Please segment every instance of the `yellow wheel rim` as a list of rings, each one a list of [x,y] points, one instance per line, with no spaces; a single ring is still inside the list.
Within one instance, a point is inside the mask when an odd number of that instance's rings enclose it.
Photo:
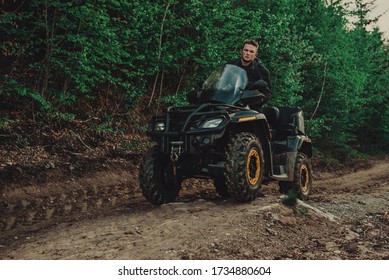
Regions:
[[[299,183],[301,190],[302,193],[306,193],[307,192],[309,188],[310,178],[308,169],[306,165],[302,165],[300,169]]]
[[[259,180],[261,167],[259,154],[256,150],[252,149],[249,154],[248,157],[246,164],[246,172],[248,180],[251,185],[255,185]]]

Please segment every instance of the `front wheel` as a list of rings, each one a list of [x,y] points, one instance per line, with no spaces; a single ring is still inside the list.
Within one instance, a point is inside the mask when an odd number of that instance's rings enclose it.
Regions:
[[[254,134],[243,132],[235,135],[231,140],[226,149],[226,165],[225,174],[227,189],[229,194],[238,201],[245,202],[251,201],[256,198],[261,187],[264,171],[264,157],[260,141]]]
[[[160,205],[174,201],[178,195],[181,185],[181,181],[175,173],[175,168],[169,157],[158,152],[154,152],[144,157],[141,164],[139,174],[140,186],[144,197],[151,203],[155,205]]]

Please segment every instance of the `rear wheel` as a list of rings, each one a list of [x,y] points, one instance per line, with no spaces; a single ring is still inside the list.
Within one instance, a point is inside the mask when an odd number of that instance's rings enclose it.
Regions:
[[[311,192],[312,188],[312,169],[311,164],[309,159],[305,154],[299,153],[297,157],[295,168],[293,186],[294,191],[298,194],[298,197],[302,200],[307,200]]]
[[[299,199],[303,200],[307,200],[311,192],[312,188],[312,169],[310,161],[306,155],[302,153],[298,153],[297,156],[294,171],[294,177],[292,182],[286,181],[279,181],[279,191],[283,194],[287,194],[291,191],[295,193]]]
[[[139,175],[140,181],[140,186],[144,197],[151,203],[155,205],[160,205],[174,201],[178,195],[182,181],[175,175],[173,163],[167,155],[164,155],[158,152],[153,152],[145,157],[141,163]]]
[[[245,202],[254,200],[256,198],[261,187],[264,171],[264,158],[262,148],[259,139],[253,134],[244,132],[235,135],[228,145],[226,152],[226,165],[225,174],[227,189],[229,194],[238,201]]]

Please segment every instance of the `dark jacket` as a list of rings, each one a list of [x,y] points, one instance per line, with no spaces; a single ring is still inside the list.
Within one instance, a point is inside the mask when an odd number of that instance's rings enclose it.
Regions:
[[[240,58],[238,59],[230,62],[227,64],[231,64],[236,65],[242,68],[246,71],[248,77],[249,83],[249,85],[257,81],[258,80],[264,80],[268,85],[269,89],[271,88],[270,79],[270,74],[269,70],[262,65],[259,60],[260,59],[255,59],[252,63],[247,66],[243,66]]]

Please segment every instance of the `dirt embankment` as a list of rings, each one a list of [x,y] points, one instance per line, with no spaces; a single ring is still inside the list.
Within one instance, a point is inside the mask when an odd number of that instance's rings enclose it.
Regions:
[[[177,202],[157,207],[151,205],[144,200],[139,191],[137,173],[139,158],[126,155],[106,155],[95,160],[87,155],[70,155],[66,160],[49,157],[40,162],[32,163],[30,168],[12,163],[12,156],[1,167],[2,180],[0,203],[0,259],[389,259],[389,158],[366,162],[354,170],[340,174],[321,172],[315,172],[314,191],[309,201],[292,207],[283,205],[275,183],[264,186],[259,197],[253,202],[244,204],[219,198],[209,181],[189,180],[185,183]]]

